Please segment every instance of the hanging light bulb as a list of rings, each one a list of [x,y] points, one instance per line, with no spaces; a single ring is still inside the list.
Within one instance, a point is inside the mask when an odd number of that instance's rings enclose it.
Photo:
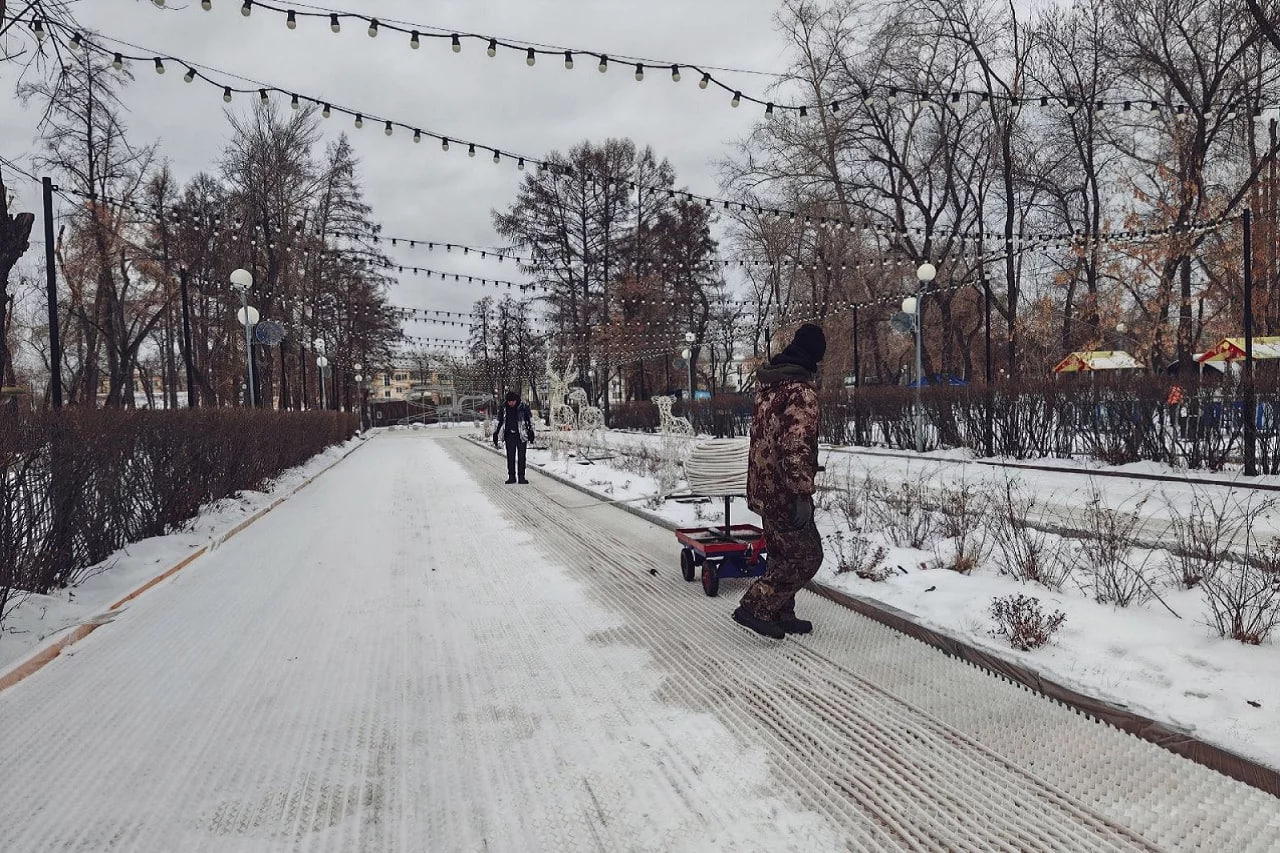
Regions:
[[[470,144],[469,143],[468,154],[469,157],[475,157],[476,153],[476,149],[474,143]]]
[[[680,82],[681,76],[679,66],[676,64],[671,64],[671,77],[672,81],[676,83]]]
[[[422,136],[420,129],[415,129],[414,134],[413,141],[420,144]]]
[[[770,102],[766,104],[765,115],[772,115],[774,112],[774,103]]]
[[[300,109],[300,100],[298,94],[293,94],[291,97],[291,109],[296,110]]]
[[[393,136],[393,127],[392,122],[388,120],[385,123],[385,128],[384,132],[386,136]]]
[[[157,74],[164,74],[166,69],[160,57],[156,57],[154,60],[154,64],[155,70]]]
[[[184,76],[184,81],[188,83],[193,82],[196,76],[196,71],[192,68],[188,67]]]
[[[416,50],[420,48],[420,33],[415,29],[411,34],[410,44],[411,48]]]
[[[120,71],[123,66],[123,57],[121,53],[117,52],[114,55],[112,65],[115,70]]]
[[[702,77],[699,82],[699,88],[703,89],[707,88],[711,79],[711,74],[704,72]]]
[[[564,67],[568,70],[572,70],[574,66],[573,53],[567,50],[564,53]]]
[[[211,0],[201,0],[201,5],[202,9],[206,11],[210,11],[212,6]]]
[[[331,104],[325,103],[322,109],[322,117],[327,119],[331,117]]]
[[[295,11],[291,10],[287,13],[286,25],[288,29],[292,30],[296,29],[297,25],[296,15]]]
[[[165,5],[165,0],[152,0],[155,6],[163,8]]]
[[[357,113],[354,122],[354,126],[359,129],[363,127],[363,117],[361,113]]]
[[[79,33],[75,33],[71,39],[70,46],[73,50],[79,50],[82,46],[82,38]]]
[[[41,20],[37,18],[33,22],[32,29],[38,41],[43,42],[47,36]]]
[[[449,138],[442,138],[441,147],[443,152],[449,152]]]
[[[243,4],[241,8],[241,14],[246,17],[250,16],[252,11],[252,0],[244,0]]]
[[[368,35],[372,38],[378,35],[379,22],[376,18],[370,19],[370,25],[368,31]]]
[[[519,157],[517,165],[517,169],[522,171],[525,170],[525,161],[523,157]],[[500,262],[501,262],[501,257],[499,258]]]
[[[638,81],[642,81],[644,78],[644,67],[642,63],[636,63],[635,79]]]
[[[600,61],[598,66],[598,70],[601,74],[607,72],[608,68],[608,59],[607,55],[600,55]]]
[[[269,100],[267,89],[263,88],[259,90],[261,103],[265,105]]]
[[[223,94],[223,98],[224,102],[231,102],[232,98],[232,91],[229,87],[224,86]]]
[[[798,110],[800,118],[807,118],[808,114],[807,106],[801,105]]]
[[[493,157],[492,159],[495,164],[499,164],[501,159],[500,152],[496,148],[493,152]]]
[[[731,106],[735,108],[740,107],[741,97],[741,93],[735,90],[733,99],[731,101]]]
[[[452,34],[451,39],[452,51],[458,54],[461,50],[461,45],[460,38],[458,34]]]

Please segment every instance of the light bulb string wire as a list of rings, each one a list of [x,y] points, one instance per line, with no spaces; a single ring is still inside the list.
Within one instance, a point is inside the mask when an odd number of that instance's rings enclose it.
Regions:
[[[1075,246],[1091,243],[1136,242],[1170,236],[1199,235],[1239,218],[1239,214],[1225,214],[1212,219],[1145,230],[1091,233],[1074,231],[1007,236],[999,232],[974,232],[969,229],[935,229],[913,226],[904,230],[893,227],[858,223],[846,219],[767,207],[708,195],[704,196],[672,188],[626,181],[628,187],[705,204],[710,210],[720,206],[724,210],[787,218],[792,222],[873,234],[889,240],[916,238],[950,238],[1017,245],[1058,243]],[[434,131],[340,105],[271,84],[263,83],[169,55],[126,55],[77,34],[80,47],[121,60],[162,63],[168,61],[186,66],[191,79],[198,79],[229,94],[283,95],[356,118],[382,124],[388,129],[396,128],[441,141],[467,146],[469,152],[486,151],[499,161],[503,158],[540,167],[566,177],[575,173],[572,167]],[[228,85],[211,77],[211,73],[233,77],[251,84],[252,88]],[[142,51],[146,48],[98,34],[103,40]],[[587,179],[603,184],[618,183],[602,176],[586,173]],[[50,26],[64,33],[73,32],[71,27],[53,21]]]
[[[300,225],[293,230],[295,235],[311,236],[326,242],[330,238],[343,238],[380,245],[388,240],[394,248],[403,243],[413,248],[420,243],[432,251],[442,245],[448,254],[459,248],[465,258],[476,253],[483,259],[496,256],[500,261],[511,259],[535,270],[558,270],[557,265],[543,263],[531,256],[523,256],[460,244],[384,236],[375,231],[364,233],[339,230],[308,232]],[[709,266],[742,269],[763,267],[784,270],[835,273],[884,270],[916,263],[906,257],[890,258],[883,257],[875,260],[855,262],[808,262],[798,259],[771,261],[741,258],[713,260]],[[201,227],[210,225],[219,232],[225,220],[219,216],[210,223],[205,218],[184,213],[176,206],[166,211],[161,207],[110,197],[70,190],[74,194],[99,202],[114,204],[143,216],[153,216],[157,224],[164,222],[183,222]],[[409,264],[400,264],[368,249],[333,247],[327,246],[302,248],[304,257],[313,252],[362,259],[372,258],[384,268],[445,277],[454,274]],[[1072,248],[1068,242],[1024,244],[1020,251]],[[960,250],[931,260],[978,258],[978,253],[962,246]],[[497,281],[497,286],[547,290],[545,286],[534,283],[525,284],[467,276],[485,281]],[[664,263],[645,263],[646,271],[688,270],[686,265],[670,266]],[[1235,222],[1233,217],[1212,228],[1206,227],[1203,233],[1219,230]],[[251,229],[269,231],[262,222],[249,222]],[[234,221],[237,230],[246,224],[237,217]],[[294,245],[282,240],[286,252],[291,251]],[[1146,241],[1113,244],[1117,246],[1140,244]],[[281,235],[288,233],[287,226],[276,230]],[[268,239],[268,246],[274,248],[276,242]]]
[[[865,103],[875,98],[895,99],[901,97],[933,103],[956,102],[964,98],[978,98],[984,102],[993,100],[1015,106],[1057,107],[1072,112],[1081,107],[1090,110],[1119,109],[1123,111],[1171,112],[1180,116],[1196,110],[1187,103],[1164,104],[1136,95],[1121,97],[1104,93],[1101,97],[1052,93],[1047,91],[1018,94],[965,87],[944,91],[933,91],[910,86],[892,86],[882,83],[867,83],[855,94],[802,104],[776,101],[766,96],[748,93],[716,76],[711,72],[750,74],[772,77],[781,84],[791,79],[786,74],[725,68],[704,64],[651,59],[590,49],[577,49],[531,41],[484,34],[303,4],[288,5],[268,0],[242,0],[242,10],[262,9],[291,17],[325,19],[332,21],[357,20],[369,26],[374,34],[384,29],[410,36],[412,45],[424,38],[450,41],[458,51],[462,40],[483,42],[492,52],[499,47],[533,56],[588,56],[605,66],[612,59],[635,65],[639,77],[645,70],[672,71],[673,75],[687,70],[699,76],[703,88],[713,85],[734,97],[734,106],[743,101],[765,107],[768,112],[794,112],[806,117],[809,112],[825,109],[838,113],[843,105]],[[1242,102],[1221,104],[1217,109],[1224,112],[1239,111],[1248,105]],[[1263,108],[1250,107],[1254,119],[1261,117]],[[1212,115],[1213,106],[1205,109]]]

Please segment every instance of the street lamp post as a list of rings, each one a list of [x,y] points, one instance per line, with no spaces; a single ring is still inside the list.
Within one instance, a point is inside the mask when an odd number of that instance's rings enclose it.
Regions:
[[[240,290],[242,294],[242,307],[237,316],[245,328],[246,354],[248,375],[247,380],[249,405],[256,408],[256,391],[254,385],[254,373],[252,339],[252,330],[259,320],[259,315],[257,310],[248,305],[248,295],[253,283],[253,275],[246,270],[242,269],[237,269],[230,274],[230,282],[233,288]]]
[[[320,396],[321,410],[326,409],[324,368],[329,362],[324,357],[326,350],[326,345],[322,338],[317,337],[313,342],[313,348],[317,355],[316,363],[318,368],[318,375],[320,390]],[[320,364],[323,360],[324,364]]]
[[[916,296],[904,299],[901,306],[903,312],[912,315],[915,338],[915,442],[917,453],[924,453],[924,432],[921,390],[923,382],[922,369],[922,305],[925,286],[936,277],[936,267],[930,263],[926,262],[919,266],[916,272],[919,285]]]
[[[688,375],[689,400],[692,405],[694,393],[694,374],[692,362],[692,346],[696,339],[696,334],[690,331],[685,333],[685,340],[687,345],[682,354],[687,363]]]
[[[321,410],[327,409],[325,394],[325,370],[329,364],[328,359],[322,355],[316,358],[316,364],[319,371],[320,379],[321,403]]]
[[[367,429],[366,421],[367,419],[367,394],[364,382],[364,377],[362,373],[363,365],[358,362],[353,364],[353,368],[356,372],[354,377],[360,397],[361,426],[362,430]]]

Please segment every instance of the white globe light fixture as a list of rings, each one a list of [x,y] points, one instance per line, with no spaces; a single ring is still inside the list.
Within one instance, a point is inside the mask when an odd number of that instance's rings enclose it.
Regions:
[[[236,316],[245,328],[246,355],[248,376],[247,386],[250,405],[256,407],[256,393],[253,380],[254,374],[252,340],[252,327],[257,324],[259,317],[257,310],[252,308],[248,304],[248,295],[253,283],[253,275],[243,268],[238,268],[229,275],[230,286],[242,292],[242,307]]]
[[[903,299],[901,305],[902,312],[913,315],[916,313],[918,305],[918,298],[910,296]]]
[[[918,267],[916,272],[918,280],[924,283],[930,282],[934,280],[937,274],[937,269],[932,263],[926,262]]]
[[[319,356],[316,360],[317,366],[323,370],[328,367],[329,363],[328,359],[323,356]]]
[[[1127,326],[1124,322],[1120,322],[1116,324],[1115,329],[1118,333],[1124,335],[1127,331]]]

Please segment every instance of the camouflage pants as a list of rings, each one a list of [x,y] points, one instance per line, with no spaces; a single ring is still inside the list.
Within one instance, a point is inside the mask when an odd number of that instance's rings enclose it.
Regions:
[[[755,580],[741,599],[741,606],[749,613],[758,618],[767,620],[795,618],[795,594],[815,576],[823,560],[823,551],[821,537],[813,520],[800,529],[789,529],[765,519],[763,524],[767,545],[767,569],[765,575]]]

